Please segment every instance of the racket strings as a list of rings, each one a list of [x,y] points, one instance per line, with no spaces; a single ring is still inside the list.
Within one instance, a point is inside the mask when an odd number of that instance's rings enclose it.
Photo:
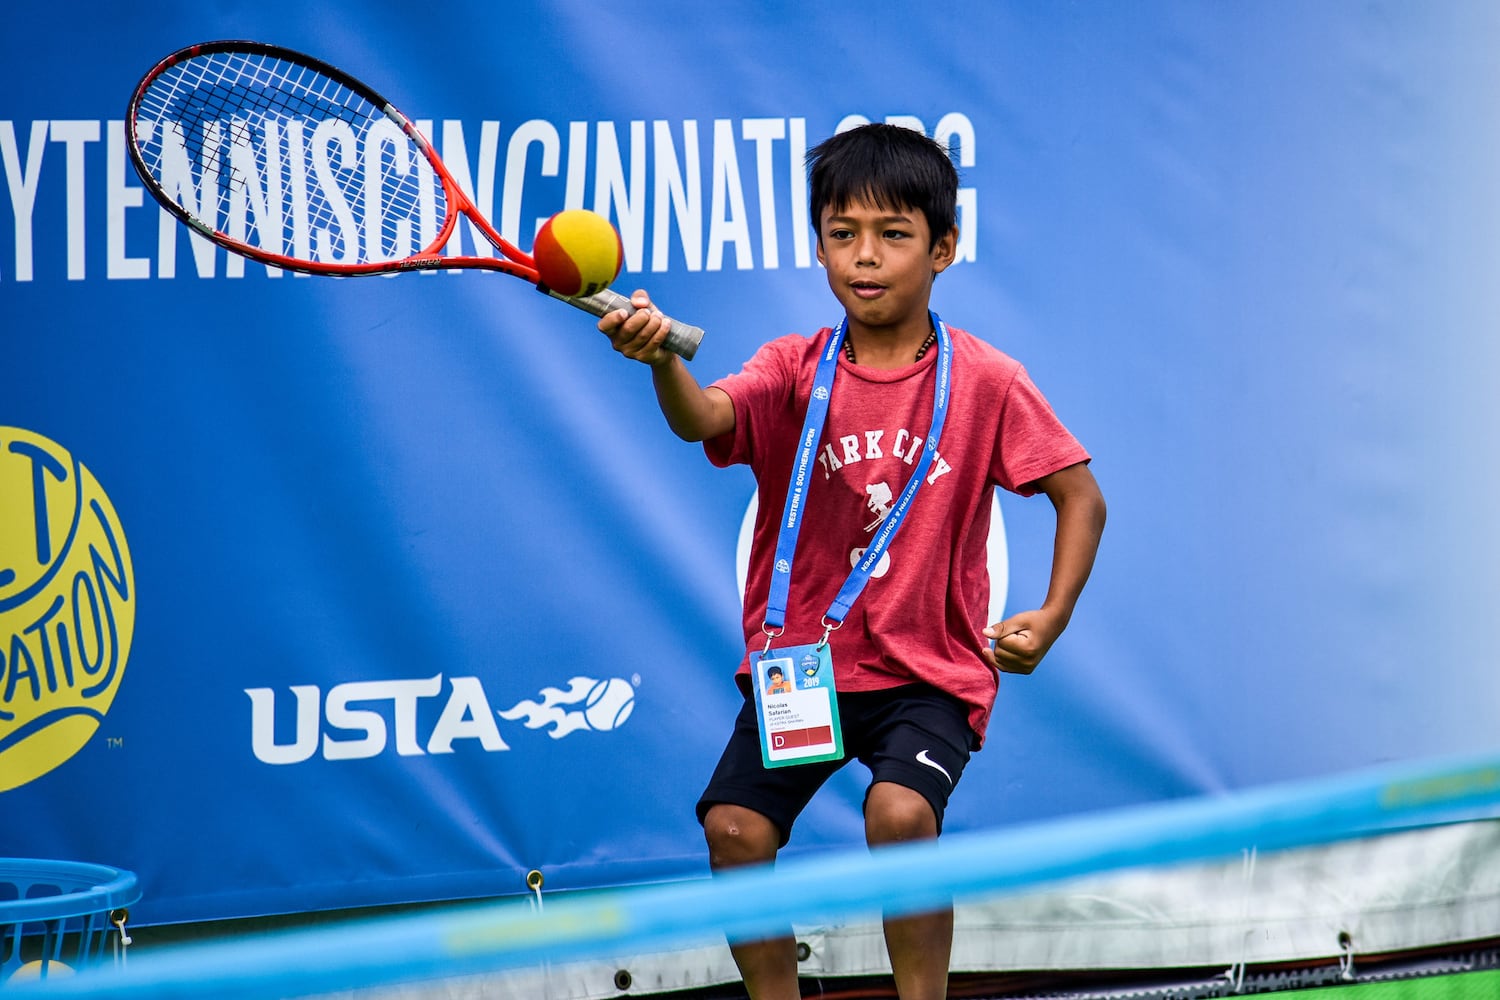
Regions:
[[[151,180],[199,226],[266,253],[314,263],[345,265],[401,259],[432,243],[448,210],[445,192],[425,157],[402,129],[402,123],[356,90],[318,70],[272,54],[218,50],[193,55],[165,69],[151,81],[138,102],[133,140]]]

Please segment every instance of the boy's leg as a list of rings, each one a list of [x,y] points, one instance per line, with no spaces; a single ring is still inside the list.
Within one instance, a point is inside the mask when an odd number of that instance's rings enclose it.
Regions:
[[[885,692],[884,707],[865,716],[869,729],[859,757],[871,770],[872,781],[865,799],[866,839],[871,848],[937,838],[950,794],[963,773],[975,741],[968,724],[968,708],[964,703],[927,685],[914,685]],[[885,937],[897,988],[902,1000],[922,1000],[945,997],[953,930],[953,911],[948,907],[933,912],[885,920]]]
[[[718,803],[709,807],[703,823],[711,867],[716,871],[745,865],[764,863],[774,860],[781,840],[780,830],[772,821],[754,810],[731,804]],[[751,942],[731,942],[730,948],[749,995],[756,1000],[800,1000],[795,937],[788,935]]]
[[[755,708],[747,698],[723,754],[696,808],[707,841],[712,869],[719,870],[773,861],[780,847],[785,843],[795,820],[817,789],[844,762],[836,761],[772,769],[764,768]],[[731,949],[750,995],[757,1000],[796,1000],[799,996],[796,944],[788,925],[786,935],[760,941],[731,942]]]
[[[886,918],[884,922],[885,939],[900,1000],[941,1000],[947,996],[947,983],[953,931],[953,913],[951,907],[938,911],[900,918]],[[877,781],[871,785],[866,799],[865,810],[867,844],[872,847],[936,838],[938,834],[937,819],[926,797],[912,789],[887,781]]]

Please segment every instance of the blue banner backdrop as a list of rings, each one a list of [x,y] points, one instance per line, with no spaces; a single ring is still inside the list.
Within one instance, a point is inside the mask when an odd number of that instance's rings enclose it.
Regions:
[[[0,855],[96,860],[140,873],[145,924],[516,892],[533,867],[559,890],[699,876],[707,869],[692,809],[738,704],[737,536],[754,487],[745,470],[717,471],[663,427],[644,370],[616,358],[585,317],[500,276],[467,273],[338,280],[276,275],[196,242],[144,196],[124,154],[122,119],[133,84],[158,58],[189,42],[243,36],[307,50],[366,79],[418,119],[502,229],[523,244],[554,210],[593,207],[620,224],[628,259],[618,287],[648,286],[667,310],[709,330],[693,368],[704,381],[735,369],[764,339],[837,321],[805,219],[802,152],[850,120],[899,120],[948,142],[963,175],[961,261],[938,282],[937,310],[1020,359],[1093,454],[1112,520],[1095,576],[1068,633],[1033,677],[1004,679],[989,740],[956,795],[948,829],[975,829],[1346,770],[1378,761],[1493,748],[1500,677],[1492,668],[1497,570],[1494,372],[1500,232],[1500,9],[1486,4],[737,4],[705,17],[693,3],[446,4],[441,20],[392,4],[158,4],[151,15],[63,3],[8,12],[0,49],[13,85],[0,114]],[[1052,518],[1046,501],[1003,497],[994,577],[1010,611],[1037,606],[1046,585]],[[859,844],[863,776],[850,768],[813,804],[788,851]]]

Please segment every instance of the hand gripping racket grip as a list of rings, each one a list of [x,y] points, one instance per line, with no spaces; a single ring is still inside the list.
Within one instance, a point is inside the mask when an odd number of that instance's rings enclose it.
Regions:
[[[591,296],[567,297],[540,285],[538,289],[551,296],[592,314],[601,317],[612,311],[623,309],[629,313],[636,311],[627,297],[607,288]],[[674,319],[663,346],[686,360],[692,359],[704,335],[704,331],[699,327],[688,325]]]

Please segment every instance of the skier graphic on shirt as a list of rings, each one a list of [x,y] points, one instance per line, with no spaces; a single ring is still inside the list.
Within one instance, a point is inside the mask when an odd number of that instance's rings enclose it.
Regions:
[[[867,497],[866,504],[870,511],[877,516],[874,521],[865,526],[865,533],[872,533],[882,525],[891,512],[894,496],[888,484],[883,481],[866,485],[865,492]],[[886,551],[872,572],[872,577],[883,577],[890,569],[890,552]],[[855,547],[850,554],[850,566],[856,565],[867,550],[863,547]]]
[[[876,519],[863,529],[868,533],[872,532],[880,526],[889,515],[893,500],[893,495],[888,484],[883,481],[865,486],[867,497],[866,503],[871,512],[877,515]]]

